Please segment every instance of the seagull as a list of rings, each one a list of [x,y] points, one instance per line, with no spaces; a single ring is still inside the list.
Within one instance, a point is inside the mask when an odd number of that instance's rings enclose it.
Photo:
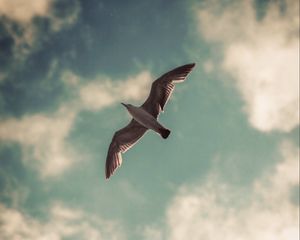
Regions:
[[[145,102],[139,107],[134,106],[130,104],[121,103],[127,110],[132,117],[132,119],[129,124],[115,133],[109,147],[106,160],[105,173],[106,179],[110,178],[118,167],[120,167],[122,163],[122,157],[121,153],[124,153],[136,144],[141,137],[150,129],[161,135],[162,138],[167,139],[171,131],[158,122],[158,117],[160,113],[164,111],[164,108],[170,97],[175,87],[175,83],[182,82],[186,79],[187,75],[191,72],[195,65],[195,63],[191,63],[176,68],[164,74],[152,83],[150,93]]]

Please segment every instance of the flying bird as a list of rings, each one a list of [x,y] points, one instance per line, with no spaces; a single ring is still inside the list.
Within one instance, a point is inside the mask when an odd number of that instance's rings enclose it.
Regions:
[[[195,65],[195,63],[191,63],[176,68],[164,74],[153,82],[151,88],[149,96],[143,104],[139,107],[134,106],[130,104],[121,103],[133,118],[127,126],[115,132],[109,147],[106,160],[105,173],[107,180],[122,163],[122,157],[121,153],[124,153],[137,143],[140,138],[145,134],[148,129],[150,129],[158,133],[164,139],[168,138],[171,131],[158,122],[158,115],[162,112],[172,93],[175,87],[175,83],[182,82],[186,79],[187,75],[191,72]]]

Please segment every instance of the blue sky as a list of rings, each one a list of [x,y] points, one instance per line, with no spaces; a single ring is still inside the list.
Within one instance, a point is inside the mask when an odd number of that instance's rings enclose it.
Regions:
[[[299,239],[299,21],[299,2],[291,0],[281,1],[142,1],[46,0],[40,1],[0,0],[0,239],[9,239],[106,239],[148,239],[155,240],[206,239],[210,240]],[[167,141],[149,131],[138,144],[124,155],[122,166],[109,181],[105,181],[104,167],[107,150],[114,132],[127,124],[131,119],[119,102],[142,104],[148,93],[152,81],[168,70],[194,61],[197,65],[184,83],[178,85],[159,121],[173,131]]]

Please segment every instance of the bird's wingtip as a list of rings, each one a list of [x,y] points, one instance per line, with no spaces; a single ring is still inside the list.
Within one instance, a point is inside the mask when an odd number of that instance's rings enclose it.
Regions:
[[[196,63],[189,63],[184,65],[181,67],[187,68],[191,70],[196,66]]]
[[[109,179],[112,175],[113,174],[108,174],[106,175],[105,176],[105,180],[108,181]]]

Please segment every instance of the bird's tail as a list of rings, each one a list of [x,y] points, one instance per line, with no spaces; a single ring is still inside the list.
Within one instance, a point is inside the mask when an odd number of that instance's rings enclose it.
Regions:
[[[170,136],[171,131],[170,130],[165,128],[161,128],[160,130],[159,128],[159,132],[161,136],[165,139],[168,138],[169,134]]]

